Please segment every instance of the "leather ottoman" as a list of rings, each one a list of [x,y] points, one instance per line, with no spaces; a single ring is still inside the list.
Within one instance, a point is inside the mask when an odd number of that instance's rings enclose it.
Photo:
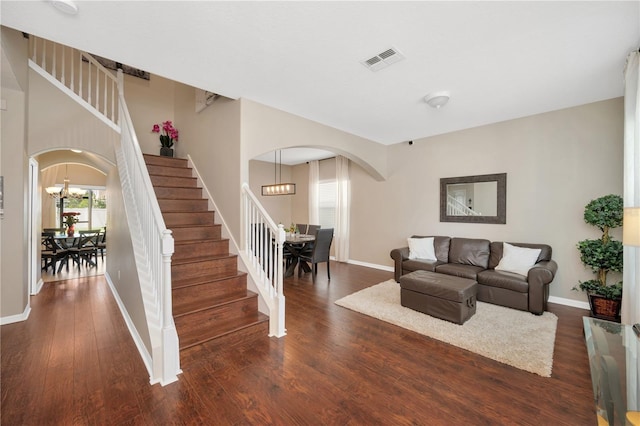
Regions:
[[[400,277],[401,297],[401,305],[432,316],[458,324],[462,324],[475,314],[476,308],[477,282],[473,279],[469,279],[427,271],[419,270]]]

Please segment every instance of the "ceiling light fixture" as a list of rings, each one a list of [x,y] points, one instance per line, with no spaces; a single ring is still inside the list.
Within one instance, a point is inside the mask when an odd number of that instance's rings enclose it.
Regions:
[[[60,11],[60,12],[65,13],[68,15],[74,15],[78,13],[78,5],[74,1],[70,0],[51,0],[51,5]]]
[[[263,185],[261,188],[261,192],[262,196],[289,195],[294,195],[296,192],[296,183],[282,183],[281,178],[282,157],[281,150],[276,151],[274,151],[274,184],[268,185]],[[279,168],[280,176],[278,179],[278,165],[277,156],[278,152],[280,154]]]
[[[68,178],[68,165],[65,165],[66,168],[63,189],[57,186],[53,186],[45,188],[45,190],[51,197],[55,199],[62,198],[74,198],[78,199],[83,198],[87,191],[79,188],[70,188],[69,185],[70,181]]]
[[[439,109],[445,105],[446,105],[450,97],[450,93],[447,91],[440,91],[427,94],[424,99],[427,104],[434,108]]]

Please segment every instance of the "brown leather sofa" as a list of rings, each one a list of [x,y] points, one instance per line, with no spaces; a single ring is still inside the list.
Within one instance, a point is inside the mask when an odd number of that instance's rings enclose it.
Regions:
[[[528,277],[514,273],[495,270],[503,254],[503,242],[493,242],[483,239],[475,239],[440,236],[433,236],[435,253],[437,260],[409,259],[409,247],[393,249],[390,254],[395,263],[395,280],[399,283],[400,276],[416,270],[423,270],[476,280],[478,284],[477,300],[530,312],[539,315],[546,311],[549,294],[549,285],[552,281],[557,270],[557,263],[551,259],[552,251],[550,246],[543,244],[509,243],[518,247],[541,249],[536,263],[528,272]],[[425,238],[428,236],[414,236],[411,238]]]

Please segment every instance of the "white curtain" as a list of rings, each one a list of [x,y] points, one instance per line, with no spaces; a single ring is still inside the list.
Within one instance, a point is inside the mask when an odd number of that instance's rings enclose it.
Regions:
[[[336,224],[334,232],[335,250],[335,257],[337,261],[344,262],[349,260],[349,223],[350,199],[349,160],[341,155],[336,158],[336,181],[337,185],[336,198]]]
[[[629,54],[625,69],[624,115],[624,207],[640,207],[640,52],[636,51]],[[622,323],[631,324],[640,322],[640,247],[624,246],[624,253]]]
[[[309,224],[319,225],[319,198],[318,194],[319,174],[319,160],[314,160],[309,162],[309,191],[308,189],[309,197]]]

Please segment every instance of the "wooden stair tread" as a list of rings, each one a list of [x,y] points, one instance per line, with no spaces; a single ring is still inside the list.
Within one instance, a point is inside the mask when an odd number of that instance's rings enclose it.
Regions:
[[[229,241],[229,239],[227,238],[218,238],[220,239],[212,238],[205,238],[201,239],[185,240],[177,241],[176,240],[175,245],[186,245],[194,243],[213,242]]]
[[[238,256],[235,254],[224,254],[226,255],[208,256],[199,256],[182,259],[177,259],[174,261],[172,261],[172,265],[179,265],[191,263],[195,263],[213,260],[220,259],[226,259]]]
[[[179,289],[211,283],[221,282],[230,278],[234,278],[243,276],[248,274],[246,272],[238,271],[235,275],[227,277],[223,277],[211,278],[207,277],[206,275],[194,278],[190,278],[182,280],[172,280],[172,289],[174,290]]]
[[[227,296],[221,296],[210,302],[209,306],[200,306],[197,302],[189,303],[180,306],[179,313],[174,312],[174,318],[177,318],[194,313],[205,311],[211,309],[215,309],[219,307],[251,298],[257,297],[257,294],[247,289],[242,296],[235,295]]]
[[[202,336],[201,332],[191,333],[187,329],[179,336],[180,340],[180,350],[189,348],[193,346],[207,342],[253,326],[259,325],[269,321],[269,317],[257,311],[256,315],[251,315],[244,318],[226,321],[219,321],[215,327],[210,328],[207,336]]]

